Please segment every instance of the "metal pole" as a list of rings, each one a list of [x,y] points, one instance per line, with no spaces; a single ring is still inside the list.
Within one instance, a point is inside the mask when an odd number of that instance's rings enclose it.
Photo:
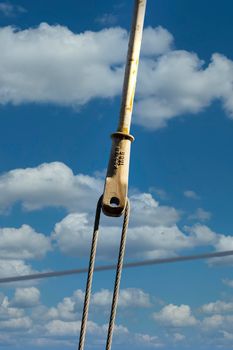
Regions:
[[[112,145],[105,185],[103,200],[103,212],[109,216],[120,216],[124,211],[127,201],[130,154],[131,143],[134,139],[132,135],[130,135],[130,129],[136,85],[139,60],[142,38],[143,29],[146,7],[146,0],[135,0],[135,5],[128,50],[123,89],[119,124],[116,132],[112,134]]]
[[[128,49],[127,63],[125,71],[124,84],[123,89],[121,109],[120,115],[120,119],[118,127],[119,132],[129,133],[130,131],[131,120],[133,108],[134,98],[136,86],[138,68],[140,53],[142,38],[143,28],[145,15],[146,5],[146,0],[136,0],[135,3],[134,13],[131,31]]]

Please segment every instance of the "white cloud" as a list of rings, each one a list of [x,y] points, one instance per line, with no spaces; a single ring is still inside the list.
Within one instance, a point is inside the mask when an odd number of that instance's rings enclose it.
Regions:
[[[27,264],[22,260],[11,260],[7,259],[7,260],[0,259],[0,277],[2,278],[12,276],[28,275],[29,274],[35,273],[35,272],[29,264]]]
[[[0,279],[10,277],[14,277],[34,274],[39,272],[30,265],[23,260],[19,259],[0,259]],[[0,284],[0,288],[8,289],[9,288],[21,288],[30,287],[38,284],[40,282],[37,280],[30,280],[26,281],[21,281],[4,283]]]
[[[158,336],[152,336],[148,334],[147,334],[137,333],[139,334],[135,334],[135,338],[137,345],[139,345],[145,347],[160,348],[164,347],[164,344],[161,339],[160,340]]]
[[[212,315],[214,316],[207,317],[203,319],[202,324],[205,330],[210,331],[208,330],[212,330],[218,328],[222,326],[224,322],[224,317],[220,315]]]
[[[27,10],[21,6],[17,5],[14,5],[9,2],[0,2],[0,13],[7,17],[13,17],[19,14],[27,12]]]
[[[170,51],[173,43],[174,38],[173,38],[172,34],[167,31],[167,30],[160,26],[156,27],[157,28],[148,27],[144,30],[142,44],[142,56],[157,56],[163,54],[164,54]],[[142,85],[140,88],[142,89]]]
[[[209,303],[202,306],[201,309],[202,312],[207,313],[219,314],[224,313],[233,312],[233,302],[226,302],[218,300],[219,301]]]
[[[148,128],[154,129],[164,127],[170,119],[180,115],[196,114],[206,108],[216,99],[221,100],[226,111],[232,117],[233,108],[232,101],[233,91],[232,87],[233,75],[233,62],[222,55],[213,53],[210,64],[205,68],[203,68],[204,62],[200,60],[196,54],[185,51],[179,51],[175,50],[163,55],[156,59],[149,59],[141,61],[141,73],[139,77],[138,102],[136,106],[136,122]]]
[[[40,300],[40,292],[37,288],[33,287],[29,287],[31,288],[17,288],[14,296],[10,303],[13,306],[19,308],[28,308],[33,307],[39,304]]]
[[[192,315],[190,307],[187,305],[182,305],[178,306],[176,305],[171,304],[164,306],[162,310],[156,313],[153,313],[153,319],[158,322],[167,326],[178,327],[184,327],[193,326],[197,324],[197,322],[196,318]]]
[[[219,251],[229,250],[233,250],[233,236],[227,235],[219,235],[219,237],[218,241],[216,245],[216,249]]]
[[[184,195],[186,198],[195,199],[195,200],[200,199],[200,198],[195,191],[190,190],[186,190],[185,192],[184,190]]]
[[[2,54],[0,60],[0,104],[10,103],[17,104],[27,102],[49,102],[64,105],[82,105],[94,98],[110,98],[120,94],[123,78],[123,73],[128,40],[128,33],[123,28],[111,28],[102,30],[98,32],[87,31],[80,34],[75,34],[65,27],[57,25],[53,26],[43,23],[36,28],[30,28],[26,30],[17,30],[11,27],[0,28],[0,50]],[[168,50],[172,39],[171,33],[159,26],[157,29],[149,28],[145,30],[145,36],[143,45],[145,54],[160,54]]]
[[[184,335],[180,333],[175,333],[174,336],[174,341],[176,342],[180,342],[184,340],[186,338],[185,335]]]
[[[23,209],[34,210],[50,206],[63,207],[73,212],[55,225],[52,235],[53,242],[57,243],[60,250],[66,254],[76,256],[87,256],[89,252],[93,226],[93,221],[89,214],[95,209],[95,203],[103,189],[103,181],[97,178],[80,174],[74,175],[71,169],[64,164],[59,162],[45,163],[35,168],[17,169],[8,172],[0,177],[0,188],[1,192],[0,205],[1,211],[9,209],[17,202],[21,202]],[[233,238],[229,235],[218,234],[205,225],[197,224],[191,227],[185,227],[183,233],[177,225],[181,215],[175,208],[161,205],[148,193],[137,193],[130,197],[132,209],[127,245],[127,256],[155,258],[175,255],[182,250],[199,246],[211,246],[218,251],[233,249]],[[36,232],[30,226],[24,225],[20,228],[0,228],[0,253],[3,258],[12,260],[6,268],[7,272],[12,265],[13,271],[17,264],[21,264],[21,271],[24,264],[23,259],[41,258],[51,249],[50,238]],[[98,249],[98,257],[110,259],[114,257],[119,246],[119,227],[112,221],[103,220]],[[215,260],[219,261],[232,262],[232,258]],[[4,269],[0,268],[0,274],[4,275]],[[16,259],[21,261],[16,263]]]
[[[73,336],[77,335],[80,330],[81,323],[80,322],[80,321],[67,322],[60,320],[52,320],[54,321],[50,321],[45,327],[50,335],[63,336]]]
[[[163,206],[159,205],[159,202],[154,199],[150,193],[141,193],[130,196],[131,208],[131,225],[136,226],[140,225],[140,226],[144,225],[149,226],[157,226],[161,225],[168,226],[172,226],[176,224],[180,217],[180,213],[176,209],[172,207]]]
[[[172,207],[160,206],[158,202],[154,200],[151,194],[144,193],[140,193],[130,197],[132,206],[130,226],[128,230],[126,255],[129,257],[136,257],[153,258],[169,256],[173,256],[185,249],[189,249],[202,246],[208,246],[213,247],[216,251],[229,250],[230,244],[233,240],[233,236],[226,236],[215,232],[205,225],[197,224],[190,227],[185,226],[183,233],[179,228],[176,223],[179,219],[179,212]],[[93,227],[93,223],[87,213],[71,213],[55,225],[52,237],[57,244],[62,253],[74,256],[87,256],[89,252],[91,241]],[[106,225],[104,219],[101,226],[101,234],[99,238],[97,257],[103,259],[114,259],[119,245],[119,233],[120,227],[112,225],[112,221]],[[224,259],[218,259],[216,261],[232,262],[232,258]]]
[[[210,220],[212,215],[211,212],[209,212],[201,208],[199,208],[195,211],[196,212],[192,214],[187,217],[191,220],[206,221]]]
[[[232,314],[227,315],[219,314],[214,314],[214,315],[207,317],[204,318],[200,324],[202,329],[207,332],[216,332],[217,330],[226,331],[232,331],[232,326],[233,318]]]
[[[13,319],[2,321],[0,321],[0,329],[5,330],[15,330],[13,331],[20,330],[29,330],[32,325],[31,319],[28,317],[24,317],[22,318]]]
[[[20,309],[12,307],[11,306],[8,297],[4,296],[0,302],[0,321],[5,321],[10,319],[14,319],[21,318],[24,316],[24,311]]]
[[[51,249],[50,239],[40,233],[38,233],[28,225],[23,225],[20,229],[12,228],[0,228],[0,253],[1,259],[36,259],[44,257],[47,252]]]
[[[233,280],[227,279],[223,279],[223,283],[228,286],[232,288],[233,288]]]
[[[192,239],[194,245],[211,245],[215,246],[217,243],[219,239],[219,238],[218,234],[213,231],[208,227],[206,225],[196,224],[188,228],[186,225],[185,229],[190,235],[190,239]]]
[[[50,320],[58,319],[66,321],[73,321],[77,320],[76,308],[76,304],[77,300],[76,299],[77,293],[75,294],[71,297],[65,297],[62,301],[58,303],[57,307],[53,307],[48,310],[45,315],[45,319],[52,319]],[[84,292],[80,291],[79,296],[80,298],[78,300],[80,304],[79,306],[83,305],[84,296]]]
[[[151,306],[151,303],[149,294],[145,293],[143,290],[135,288],[129,288],[127,289],[122,289],[120,292],[118,305],[119,307],[128,308],[139,308],[137,307],[147,308]],[[97,306],[109,306],[111,305],[112,297],[112,292],[106,289],[103,289],[99,292],[97,292],[93,294],[92,299],[92,305]]]
[[[128,33],[122,28],[110,28],[95,32],[89,31],[79,34],[75,34],[65,27],[57,25],[53,26],[43,23],[36,28],[31,28],[24,30],[17,30],[11,27],[0,28],[0,50],[2,54],[0,58],[0,104],[10,103],[17,104],[28,102],[51,103],[62,105],[77,106],[82,105],[95,98],[111,98],[120,95],[121,91],[128,37]],[[233,78],[233,62],[222,55],[214,52],[209,63],[205,63],[194,53],[183,50],[173,50],[173,35],[162,27],[152,28],[145,28],[142,47],[142,57],[138,84],[135,122],[147,128],[155,129],[165,126],[170,119],[182,115],[195,114],[207,107],[215,100],[220,100],[226,112],[232,119],[233,111],[233,90],[232,86]]]
[[[169,200],[169,198],[170,198],[168,194],[164,189],[160,188],[158,188],[153,186],[149,188],[149,192],[153,193],[158,197],[163,200]]]
[[[170,226],[145,226],[144,225],[137,227],[128,228],[127,247],[126,255],[130,256],[139,257],[156,257],[174,254],[175,251],[191,247],[191,241],[180,231],[176,225]],[[91,238],[92,234],[92,222],[89,222],[87,214],[69,214],[60,222],[55,225],[53,237],[56,241],[61,251],[65,254],[76,256],[87,256],[90,249]],[[116,254],[119,244],[119,227],[115,226],[102,226],[98,246],[98,257],[103,258],[112,259]]]
[[[128,32],[120,28],[116,28],[94,32],[89,31],[79,34],[72,33],[68,28],[59,25],[51,26],[43,22],[39,27],[20,31],[10,27],[0,28],[0,50],[2,54],[0,60],[1,73],[0,86],[0,102],[4,104],[10,102],[17,104],[24,102],[49,102],[64,105],[81,105],[86,103],[91,99],[100,97],[109,98],[119,94],[122,81],[122,67],[118,68],[113,66],[123,64],[127,43]]]
[[[73,294],[71,297],[66,297],[60,302],[56,306],[44,311],[44,319],[51,320],[55,320],[59,319],[63,321],[74,321],[81,317],[81,311],[83,307],[83,303],[85,294],[82,290],[78,289]],[[129,308],[133,309],[138,308],[148,308],[152,305],[150,300],[150,296],[142,290],[137,288],[129,288],[127,289],[122,289],[120,292],[118,304],[119,307],[124,309]],[[94,313],[98,313],[100,309],[110,308],[112,300],[112,291],[107,289],[103,289],[92,294],[91,299],[91,303],[92,309]]]
[[[101,15],[102,16],[97,17],[95,21],[101,25],[106,26],[111,26],[115,25],[118,21],[118,17],[112,13],[105,13]]]
[[[32,340],[30,345],[40,347],[47,349],[56,348],[63,348],[67,349],[67,347],[74,347],[77,343],[78,342],[73,340],[56,339],[39,337],[39,334],[38,337]]]
[[[0,203],[0,209],[5,210],[17,202],[21,202],[24,209],[29,210],[35,210],[50,206],[64,207],[72,211],[76,209],[89,210],[91,204],[94,209],[95,203],[102,190],[102,181],[89,176],[80,174],[74,175],[71,169],[64,164],[59,162],[53,162],[51,163],[44,163],[35,168],[17,169],[8,172],[1,176],[0,177],[0,190],[1,194]]]
[[[78,332],[80,331],[81,321],[77,321],[67,322],[59,320],[54,320],[47,323],[45,327],[49,335],[56,336],[77,336]],[[99,325],[96,323],[92,321],[88,321],[87,324],[87,333],[97,335],[101,338],[106,335],[107,327],[107,325]],[[123,334],[128,333],[128,331],[126,327],[120,325],[116,325],[115,329],[117,334],[119,335]]]
[[[44,163],[34,168],[16,169],[10,171],[0,176],[0,189],[1,193],[0,204],[0,210],[5,210],[17,202],[21,202],[24,209],[29,210],[35,210],[50,206],[63,207],[70,211],[90,212],[95,208],[95,204],[103,189],[103,180],[98,177],[93,177],[81,174],[74,175],[71,169],[61,162],[54,162],[50,163]],[[179,220],[180,214],[175,208],[160,205],[149,193],[140,193],[131,196],[132,215],[131,222],[134,225],[142,224],[149,225],[155,225],[157,226],[161,224],[171,226]],[[23,226],[26,230],[27,226]]]
[[[232,341],[233,339],[233,334],[225,331],[221,331],[224,337],[224,339]]]

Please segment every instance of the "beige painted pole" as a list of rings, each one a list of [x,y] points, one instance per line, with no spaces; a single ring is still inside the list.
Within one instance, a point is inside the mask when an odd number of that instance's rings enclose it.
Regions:
[[[142,37],[144,21],[146,6],[146,0],[136,0],[135,3],[134,13],[133,20],[130,37],[128,50],[127,63],[125,71],[125,75],[124,82],[121,107],[120,118],[118,129],[118,131],[128,133],[130,132],[130,127],[133,108],[134,98],[136,86],[138,68]]]
[[[109,216],[120,216],[124,211],[126,204],[128,189],[129,161],[130,161],[130,149],[131,143],[134,139],[132,135],[130,135],[130,129],[136,85],[139,60],[142,38],[143,29],[146,6],[146,0],[135,0],[135,5],[132,26],[129,42],[123,89],[119,124],[117,132],[112,135],[112,145],[105,185],[103,200],[103,212]]]

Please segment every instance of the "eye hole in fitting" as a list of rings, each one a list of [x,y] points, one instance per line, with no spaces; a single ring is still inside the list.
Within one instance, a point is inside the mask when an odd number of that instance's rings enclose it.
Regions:
[[[120,203],[119,199],[116,197],[112,197],[110,201],[111,208],[112,207],[118,207]]]

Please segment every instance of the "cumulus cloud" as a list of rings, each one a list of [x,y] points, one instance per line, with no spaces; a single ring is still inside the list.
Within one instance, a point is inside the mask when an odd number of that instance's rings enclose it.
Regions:
[[[72,296],[66,297],[54,307],[45,310],[44,319],[51,320],[55,320],[59,319],[65,321],[74,321],[80,318],[85,294],[82,290],[79,289],[74,292]],[[148,308],[152,305],[149,294],[140,289],[136,288],[127,288],[120,291],[118,306],[125,309],[128,308],[134,309],[137,308]],[[112,292],[107,289],[103,289],[92,294],[91,299],[91,304],[93,312],[97,312],[101,309],[103,310],[107,308],[109,309],[111,305],[112,299]]]
[[[61,105],[78,106],[84,105],[94,98],[112,98],[120,95],[121,91],[128,38],[128,32],[120,27],[105,29],[98,32],[88,31],[78,34],[71,32],[68,28],[59,25],[53,26],[42,22],[38,27],[21,30],[17,30],[11,26],[0,28],[0,49],[2,53],[0,59],[0,104],[11,103],[15,104],[35,102],[40,103],[52,103]],[[180,115],[197,114],[216,100],[220,100],[226,113],[232,118],[233,112],[233,90],[232,86],[233,78],[233,62],[223,55],[216,53],[212,55],[210,62],[205,62],[200,59],[197,54],[183,50],[173,50],[174,39],[171,33],[161,27],[153,28],[149,27],[144,30],[141,60],[138,83],[135,122],[147,128],[155,129],[165,126],[169,120]]]
[[[171,33],[166,30],[166,29],[160,26],[156,27],[157,28],[148,27],[144,30],[142,44],[142,56],[158,56],[166,53],[170,51],[172,47],[174,38],[173,37]]]
[[[17,30],[12,27],[6,27],[0,28],[0,49],[2,53],[0,60],[1,73],[0,84],[0,104],[10,103],[17,104],[27,102],[49,102],[64,105],[82,105],[94,98],[109,98],[120,94],[126,53],[128,41],[128,32],[121,28],[110,28],[95,32],[89,31],[79,34],[74,33],[64,26],[51,26],[43,22],[36,28],[30,28],[26,30]],[[145,54],[160,54],[168,50],[172,35],[166,30],[160,27],[155,29],[149,28],[145,30],[145,36],[143,45]]]
[[[128,229],[127,247],[126,256],[143,257],[157,257],[172,254],[177,250],[191,247],[191,243],[186,235],[182,233],[176,225],[170,226],[163,225],[153,226],[147,226],[143,225],[138,227],[133,227]],[[87,214],[69,214],[60,222],[55,225],[53,237],[61,251],[65,254],[82,257],[83,256],[87,256],[90,248],[92,232],[92,222],[89,221]],[[102,226],[98,246],[98,258],[104,258],[111,259],[114,257],[119,246],[119,227],[115,226]]]
[[[23,269],[23,260],[43,257],[51,248],[50,238],[57,245],[61,252],[75,256],[87,256],[89,252],[94,219],[89,216],[94,209],[93,205],[97,200],[103,188],[103,183],[102,179],[81,174],[74,175],[72,170],[64,164],[59,162],[45,163],[33,168],[19,169],[12,170],[0,176],[0,188],[1,192],[0,207],[3,212],[10,209],[14,204],[20,202],[23,208],[27,210],[36,210],[51,206],[64,208],[71,213],[55,225],[53,232],[49,238],[42,234],[37,232],[29,226],[25,225],[18,229],[14,228],[0,228],[0,251],[2,259],[8,259],[12,261],[6,269],[13,268],[19,263]],[[177,226],[181,213],[172,207],[162,205],[149,193],[138,193],[130,196],[132,208],[131,213],[131,218],[128,236],[127,251],[127,256],[155,258],[175,255],[182,250],[194,248],[198,246],[212,246],[216,251],[229,250],[233,242],[232,236],[228,235],[218,234],[205,225],[197,224],[190,227],[186,227],[182,230]],[[112,221],[103,220],[98,249],[98,257],[112,259],[115,255],[119,245],[119,227]],[[201,220],[207,219],[207,213],[202,210],[197,218]],[[220,261],[233,261],[229,258]]]
[[[33,287],[29,287],[31,288],[17,288],[15,292],[15,294],[10,304],[15,307],[20,308],[30,308],[35,306],[39,304],[40,300],[40,292],[37,288]]]
[[[232,314],[227,315],[221,314],[217,314],[217,313],[207,317],[205,317],[200,324],[203,330],[207,332],[215,332],[219,330],[221,330],[221,332],[230,331],[232,332],[232,328],[233,316]]]
[[[178,222],[180,218],[180,214],[175,208],[166,206],[161,206],[158,201],[156,201],[150,193],[139,193],[134,195],[130,196],[131,208],[132,213],[131,218],[131,224],[134,226],[142,225],[153,226],[165,225],[166,226],[173,226]]]
[[[80,329],[81,323],[82,322],[78,321],[67,322],[59,320],[54,320],[45,325],[45,329],[46,328],[49,335],[58,336],[76,336]],[[107,329],[107,325],[99,325],[96,323],[92,321],[88,321],[87,324],[87,333],[97,335],[101,337],[105,336]],[[117,334],[119,335],[127,333],[128,335],[128,329],[125,327],[120,325],[116,325],[115,329]]]
[[[201,311],[205,313],[215,314],[219,314],[224,313],[233,312],[233,302],[226,302],[218,300],[219,301],[209,303],[204,305],[201,307]]]
[[[135,339],[137,343],[137,345],[145,347],[156,348],[163,348],[164,346],[164,344],[162,340],[157,336],[152,336],[148,334],[144,334],[138,333],[135,335]]]
[[[221,100],[224,108],[231,118],[232,116],[232,97],[233,91],[232,87],[233,75],[233,62],[222,55],[216,53],[212,55],[211,61],[208,66],[204,68],[204,62],[200,60],[196,54],[185,51],[174,50],[155,59],[148,59],[141,62],[141,73],[139,79],[141,88],[138,89],[139,100],[136,106],[136,122],[148,128],[156,129],[165,126],[170,119],[180,115],[196,114],[206,108],[216,99]]]
[[[122,81],[122,67],[115,66],[123,63],[127,44],[128,33],[120,28],[116,28],[94,32],[89,31],[81,34],[75,34],[65,27],[57,25],[53,26],[43,23],[36,28],[24,30],[17,30],[11,27],[0,28],[0,49],[2,53],[0,61],[1,72],[0,87],[0,100],[2,104],[10,102],[17,104],[25,102],[48,102],[63,105],[82,105],[94,98],[108,98],[119,94]]]
[[[11,319],[16,319],[24,317],[24,311],[22,310],[11,306],[9,301],[8,297],[4,296],[0,302],[0,321],[5,321]]]
[[[33,268],[33,266],[25,261],[21,259],[0,259],[0,279],[4,278],[21,276],[34,274],[39,272],[37,269]],[[40,282],[37,280],[29,280],[27,281],[22,281],[12,282],[0,284],[0,287],[7,290],[7,289],[11,288],[20,288],[20,287],[24,288],[34,286],[38,284]]]
[[[182,305],[178,306],[176,305],[171,304],[164,306],[162,310],[156,313],[153,313],[153,319],[158,322],[167,326],[178,327],[184,327],[193,326],[197,324],[197,322],[196,318],[192,315],[190,306],[186,305]]]
[[[27,264],[22,260],[18,259],[14,260],[8,259],[6,260],[0,259],[0,277],[2,278],[12,276],[28,275],[29,274],[35,273],[35,272],[29,264]]]
[[[13,319],[2,321],[0,321],[0,329],[5,330],[15,331],[20,330],[28,330],[32,326],[32,322],[30,318],[28,317],[24,317],[22,318]]]
[[[218,251],[229,250],[230,245],[233,240],[232,236],[228,236],[214,232],[210,228],[205,225],[197,224],[190,227],[186,225],[182,232],[177,225],[179,218],[179,212],[172,207],[160,206],[158,202],[154,200],[151,194],[145,193],[140,193],[130,197],[132,205],[131,218],[130,226],[128,230],[127,245],[126,253],[128,257],[137,257],[152,258],[169,256],[173,256],[185,249],[190,249],[201,246],[207,246],[212,247]],[[57,244],[62,253],[69,255],[82,257],[87,256],[90,248],[92,233],[92,227],[93,223],[87,213],[73,213],[68,215],[62,220],[55,225],[52,237]],[[98,250],[98,258],[105,259],[113,259],[119,246],[119,227],[111,224],[107,225],[103,222],[99,239]],[[225,259],[218,259],[215,261],[231,261],[231,258]]]
[[[213,330],[222,326],[223,326],[224,322],[224,317],[222,315],[218,315],[214,315],[213,316],[207,317],[203,319],[202,324],[205,330],[210,331],[208,330]]]
[[[80,174],[74,175],[71,169],[64,164],[59,162],[53,162],[51,163],[44,163],[35,168],[17,169],[8,172],[0,176],[0,190],[1,194],[0,203],[0,209],[3,211],[9,208],[16,202],[21,202],[24,209],[29,210],[34,210],[49,206],[64,207],[71,211],[79,209],[82,210],[89,210],[90,204],[96,201],[102,190],[102,181],[93,177]]]
[[[20,229],[12,228],[0,228],[0,253],[1,259],[13,259],[11,260],[20,259],[18,260],[27,259],[36,259],[44,257],[47,252],[51,249],[50,239],[42,234],[37,232],[28,225],[23,225]]]
[[[216,244],[216,249],[219,251],[229,250],[233,250],[233,236],[229,235],[219,235],[218,238],[219,236],[218,242]]]
[[[128,308],[139,308],[137,307],[147,308],[151,306],[150,296],[142,290],[137,288],[126,288],[128,289],[123,289],[120,291],[119,300],[119,304],[118,302],[119,307]],[[94,293],[92,299],[92,303],[93,305],[98,307],[105,306],[110,306],[112,298],[112,292],[106,289],[104,289],[99,292]]]
[[[54,321],[50,321],[46,326],[46,328],[48,332],[48,334],[52,335],[61,336],[73,336],[77,335],[80,330],[81,322],[79,321],[67,322],[60,320],[52,320]],[[91,323],[87,324],[90,325],[90,324]]]
[[[189,234],[191,239],[193,240],[193,244],[200,245],[211,245],[216,246],[217,242],[218,243],[220,236],[219,238],[218,234],[213,231],[208,227],[206,225],[196,224],[190,227],[186,226],[185,229]]]

